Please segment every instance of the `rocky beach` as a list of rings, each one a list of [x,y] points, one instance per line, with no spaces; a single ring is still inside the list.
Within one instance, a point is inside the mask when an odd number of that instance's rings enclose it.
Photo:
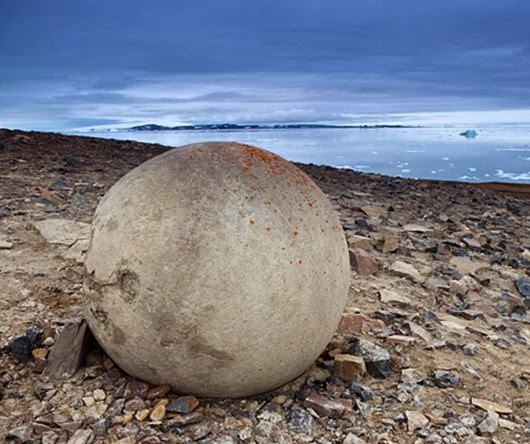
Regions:
[[[193,393],[172,393],[167,386],[151,386],[122,372],[96,344],[81,317],[84,255],[88,246],[90,223],[99,200],[116,181],[133,168],[168,149],[162,145],[0,129],[0,442],[57,444],[114,443],[299,443],[524,443],[530,442],[530,186],[509,184],[469,184],[393,178],[313,165],[297,165],[320,186],[338,211],[350,250],[351,278],[348,303],[335,336],[314,365],[296,380],[267,394],[240,399],[197,399]]]

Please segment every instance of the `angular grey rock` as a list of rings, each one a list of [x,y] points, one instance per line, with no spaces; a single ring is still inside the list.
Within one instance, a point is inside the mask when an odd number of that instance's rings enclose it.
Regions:
[[[523,277],[516,280],[515,279],[515,284],[519,293],[524,297],[526,298],[530,297],[530,281],[527,277]]]
[[[296,406],[294,406],[289,410],[288,415],[288,420],[289,428],[292,433],[305,435],[310,438],[314,437],[316,424],[314,419],[310,413],[306,410]]]
[[[350,392],[356,395],[361,401],[365,402],[373,398],[373,392],[366,386],[358,382],[354,381],[350,383]]]
[[[367,371],[371,376],[384,379],[390,376],[391,365],[389,352],[380,346],[368,341],[362,340],[356,340],[353,345],[351,351],[352,354],[360,356],[364,359]]]
[[[481,435],[490,435],[496,432],[499,426],[499,415],[491,410],[487,412],[487,416],[485,420],[479,424],[478,428]]]
[[[59,379],[68,378],[74,375],[79,368],[83,358],[88,338],[86,321],[79,319],[65,325],[64,329],[58,336],[54,345],[49,354],[47,366],[43,373],[47,377]]]
[[[452,388],[457,387],[460,381],[460,377],[449,371],[437,370],[434,376],[434,381],[437,386],[441,388]]]

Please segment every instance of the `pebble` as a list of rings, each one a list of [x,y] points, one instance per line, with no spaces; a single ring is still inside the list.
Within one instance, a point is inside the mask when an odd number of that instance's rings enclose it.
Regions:
[[[516,280],[515,279],[515,284],[518,291],[523,297],[528,298],[530,297],[530,281],[527,277],[523,277]]]
[[[474,356],[476,353],[476,345],[472,344],[467,344],[462,347],[463,354],[467,356]]]
[[[93,398],[97,401],[104,401],[106,398],[106,392],[100,389],[96,389],[93,393]]]
[[[396,261],[390,266],[389,270],[402,277],[408,278],[415,282],[422,282],[423,278],[422,277],[416,268],[412,265],[402,261]]]
[[[175,400],[170,402],[166,407],[166,411],[172,413],[178,413],[185,414],[193,412],[198,406],[199,402],[197,398],[192,395],[184,396],[180,397]]]
[[[328,399],[314,393],[305,399],[304,403],[304,407],[308,408],[312,408],[315,412],[321,416],[324,416],[332,418],[341,418],[345,411],[345,407],[342,403]]]
[[[373,399],[374,395],[372,391],[366,386],[358,382],[354,381],[350,383],[350,389],[351,393],[355,394],[361,401],[365,402],[369,400]]]
[[[310,438],[314,437],[316,427],[315,420],[310,413],[306,410],[296,406],[293,406],[289,411],[287,416],[289,428],[292,433],[298,434],[302,434]]]
[[[126,399],[131,399],[136,397],[145,398],[147,395],[149,387],[146,383],[139,381],[130,381],[125,387],[123,397]]]
[[[441,388],[452,388],[457,387],[460,382],[460,377],[449,371],[439,370],[434,373],[434,381],[437,386]]]
[[[4,241],[0,240],[0,250],[8,250],[12,249],[13,245],[13,243],[6,241]]]
[[[365,375],[366,371],[365,361],[362,357],[346,354],[337,354],[334,359],[334,376],[338,377],[344,381],[349,381],[361,379]]]
[[[486,418],[483,422],[479,424],[478,428],[481,435],[490,435],[496,432],[499,426],[499,415],[496,413],[490,410]]]
[[[368,341],[362,340],[358,340],[353,343],[352,350],[353,354],[359,355],[364,359],[367,373],[376,378],[380,378],[384,379],[390,376],[391,363],[390,362],[390,355],[388,351],[380,346]]]
[[[14,339],[10,345],[11,352],[14,357],[20,362],[24,364],[30,361],[32,356],[33,341],[28,336],[24,335],[25,336],[20,336]]]
[[[157,398],[161,398],[165,396],[171,389],[172,388],[168,385],[163,385],[159,386],[156,386],[149,390],[146,396],[147,400],[152,400]]]
[[[409,432],[413,432],[418,429],[421,429],[427,426],[429,422],[428,418],[424,416],[421,412],[417,411],[413,411],[407,410],[405,413],[407,421],[407,428]]]
[[[166,406],[162,403],[158,403],[152,411],[149,417],[151,421],[159,422],[163,420],[165,418],[166,414]]]

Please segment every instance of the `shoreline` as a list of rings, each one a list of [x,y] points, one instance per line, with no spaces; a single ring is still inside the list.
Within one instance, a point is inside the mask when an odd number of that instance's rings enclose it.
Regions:
[[[481,189],[530,197],[530,183],[504,182],[500,181],[470,182],[454,180],[445,180],[425,178],[406,178],[399,176],[390,176],[379,173],[366,172],[359,170],[347,169],[324,164],[300,163],[302,162],[290,161],[297,165],[313,165],[323,168],[330,168],[336,170],[344,170],[359,174],[370,176],[379,176],[386,177],[393,180],[406,180],[418,182],[426,182],[441,185],[445,184],[475,187]],[[120,143],[132,143],[166,149],[175,149],[177,147],[150,142],[141,142],[130,139],[124,139],[104,138],[92,136],[86,134],[64,133],[52,131],[28,131],[4,128],[0,128],[0,132],[9,132],[15,135],[33,134],[40,135],[49,135],[67,137],[72,137],[90,140],[109,141]],[[355,128],[364,129],[364,127],[360,126]],[[405,128],[411,128],[407,126],[402,126]]]

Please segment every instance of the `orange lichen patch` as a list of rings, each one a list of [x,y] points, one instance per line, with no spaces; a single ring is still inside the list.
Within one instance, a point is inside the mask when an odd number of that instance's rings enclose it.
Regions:
[[[302,265],[303,261],[300,259],[298,262],[299,265]]]
[[[293,237],[294,235],[295,237],[298,236],[299,232],[298,231],[294,231],[293,233]]]
[[[256,222],[252,219],[250,219],[249,223],[250,225],[254,225],[255,223]]]

